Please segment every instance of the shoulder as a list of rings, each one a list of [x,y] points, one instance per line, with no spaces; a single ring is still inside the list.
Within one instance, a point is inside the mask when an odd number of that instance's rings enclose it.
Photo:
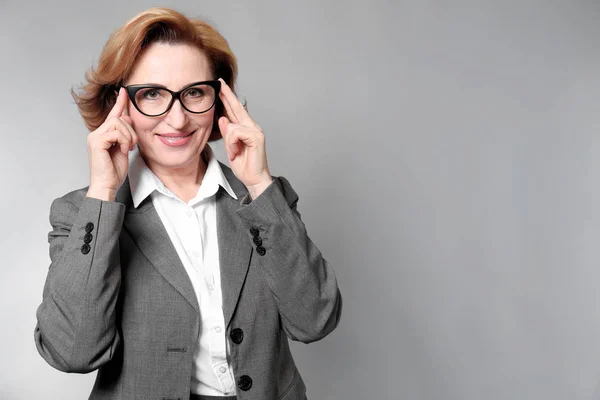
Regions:
[[[87,192],[89,187],[87,185],[86,187],[74,190],[67,193],[62,196],[57,198],[53,200],[52,205],[52,209],[59,207],[63,208],[66,207],[73,207],[79,209],[86,197]]]
[[[218,163],[225,177],[231,185],[243,185],[235,175],[230,167],[220,161],[218,161]]]
[[[243,184],[235,175],[229,166],[225,165],[220,160],[219,163],[225,177],[238,197],[241,198],[248,194],[248,190]],[[288,200],[289,203],[294,203],[298,201],[298,196],[287,179],[282,176],[277,176],[273,175],[272,177],[275,185]]]
[[[248,192],[247,188],[244,185],[235,175],[230,167],[219,161],[219,165],[223,174],[223,175],[238,198],[243,198]]]
[[[103,202],[100,200],[86,197],[90,185],[79,189],[73,190],[54,200],[52,204],[53,209],[60,206],[79,210],[85,201],[92,202]],[[126,208],[132,206],[131,191],[129,183],[129,177],[127,177],[117,192],[115,202],[123,204]]]
[[[50,209],[49,221],[55,230],[69,231],[72,223],[73,216],[78,214],[86,197],[87,187],[71,191],[64,195],[53,200]]]

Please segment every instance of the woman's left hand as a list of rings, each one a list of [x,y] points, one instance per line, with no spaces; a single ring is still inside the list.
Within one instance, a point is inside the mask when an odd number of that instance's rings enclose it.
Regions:
[[[219,118],[218,123],[224,142],[230,165],[236,177],[245,185],[253,199],[257,198],[273,181],[268,167],[265,146],[265,140],[263,132],[259,125],[253,120],[232,90],[220,77],[221,85],[219,96],[225,108],[227,115]]]

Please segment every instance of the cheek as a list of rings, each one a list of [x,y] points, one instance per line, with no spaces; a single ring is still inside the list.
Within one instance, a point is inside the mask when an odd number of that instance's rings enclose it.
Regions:
[[[157,125],[158,121],[154,119],[146,117],[138,113],[130,114],[132,122],[131,126],[141,141],[145,140],[151,136]]]
[[[196,125],[203,128],[204,129],[211,129],[213,123],[214,115],[215,115],[213,110],[211,110],[211,111],[204,114],[196,115],[193,116],[193,120]]]

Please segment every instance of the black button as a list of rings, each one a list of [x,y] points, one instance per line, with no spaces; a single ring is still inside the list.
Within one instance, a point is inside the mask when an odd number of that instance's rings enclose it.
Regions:
[[[258,236],[257,236],[253,238],[253,241],[256,246],[261,246],[262,244],[262,239]]]
[[[89,233],[86,233],[83,240],[84,240],[84,244],[85,242],[86,244],[91,242],[93,238],[93,235]]]
[[[85,231],[88,233],[92,232],[94,228],[94,224],[92,222],[88,222],[85,226]]]
[[[234,328],[236,329],[231,330],[230,335],[231,340],[236,344],[240,344],[243,340],[244,335],[242,329],[238,328]]]
[[[91,249],[91,248],[87,243],[85,244],[81,247],[81,252],[84,254],[88,254]]]
[[[248,391],[252,386],[252,380],[249,376],[245,375],[244,375],[240,377],[237,383],[238,387],[242,390],[244,391]]]
[[[256,227],[252,227],[250,230],[250,234],[251,233],[253,237],[257,237],[259,235],[259,231]]]
[[[264,256],[266,253],[266,249],[264,247],[260,246],[259,245],[256,249],[258,254],[262,256]]]

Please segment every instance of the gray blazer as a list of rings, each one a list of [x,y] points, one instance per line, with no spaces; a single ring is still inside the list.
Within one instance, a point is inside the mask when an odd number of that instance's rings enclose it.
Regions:
[[[37,324],[34,335],[38,351],[49,364],[62,371],[84,373],[99,370],[89,399],[142,400],[189,399],[194,350],[201,327],[198,303],[190,280],[150,199],[146,199],[137,209],[133,207],[129,184],[126,180],[113,203],[86,197],[87,188],[75,191],[55,200],[51,206],[50,221],[53,229],[49,234],[51,264],[44,289],[42,302],[37,311]],[[305,399],[305,386],[296,368],[289,349],[288,338],[306,343],[322,339],[338,325],[342,307],[342,301],[333,270],[309,238],[296,208],[298,197],[285,178],[280,177],[252,202],[246,189],[227,166],[220,164],[239,200],[232,199],[221,187],[216,195],[218,235],[224,315],[231,356],[230,362],[236,381],[238,399]]]

